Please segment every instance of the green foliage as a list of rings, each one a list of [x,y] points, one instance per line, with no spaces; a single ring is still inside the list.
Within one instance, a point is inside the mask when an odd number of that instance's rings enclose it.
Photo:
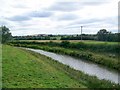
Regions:
[[[67,36],[63,36],[62,35],[61,40],[81,40],[81,35],[65,35]],[[96,40],[96,35],[86,34],[82,34],[82,39],[85,40]]]
[[[46,40],[81,40],[81,35],[46,35],[48,34],[44,35],[40,34],[41,35],[33,36],[35,35],[27,36],[14,36],[13,38],[16,40],[40,40],[40,41],[44,40],[48,41]],[[101,29],[100,32],[99,30],[97,34],[82,34],[82,39],[85,40],[94,40],[98,41],[96,40],[101,41],[105,41],[116,42],[120,41],[119,37],[120,35],[119,36],[120,33],[113,33],[109,32],[105,29]]]
[[[82,58],[82,59],[91,61],[95,63],[100,64],[113,69],[119,70],[120,66],[116,57],[118,56],[118,53],[120,49],[118,45],[119,44],[107,44],[107,43],[91,44],[82,42],[76,43],[65,42],[65,41],[60,43],[48,42],[24,42],[20,41],[22,42],[11,42],[12,45],[31,48],[37,49],[41,49],[52,52],[64,54],[69,55],[75,57]],[[114,55],[116,56],[111,56]],[[61,45],[62,43],[62,47]],[[100,54],[101,53],[103,54]]]
[[[97,36],[97,40],[102,41],[119,41],[118,34],[119,36],[119,33],[115,34],[113,34],[105,29],[100,29],[102,30],[98,31]]]
[[[69,47],[70,42],[68,41],[62,41],[60,44],[60,46],[65,47]]]
[[[75,43],[67,41],[57,42],[49,41],[51,42],[37,42],[33,41],[35,42],[29,41],[15,41],[10,43],[17,44],[22,44],[23,45],[28,44],[39,45],[43,45],[54,46],[52,47],[56,46],[60,46],[61,48],[61,46],[69,49],[73,49],[84,50],[82,49],[87,50],[88,50],[96,52],[101,52],[102,53],[103,52],[116,54],[120,51],[120,47],[118,43],[116,42],[99,42],[91,41],[79,42],[75,42]]]
[[[1,36],[0,37],[2,37],[1,43],[5,43],[9,42],[12,38],[12,36],[10,32],[9,28],[5,27],[7,26],[3,26],[1,27],[0,28],[0,34]]]

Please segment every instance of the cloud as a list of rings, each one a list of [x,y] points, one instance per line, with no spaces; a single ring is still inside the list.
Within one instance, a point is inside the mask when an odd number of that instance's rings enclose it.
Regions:
[[[24,21],[32,19],[31,18],[27,16],[22,15],[19,15],[15,16],[8,18],[8,20],[13,21]]]
[[[76,21],[69,24],[70,25],[74,26],[75,25],[86,25],[99,22],[104,21],[101,19],[93,18],[91,19],[80,19]]]
[[[11,21],[27,21],[32,19],[33,18],[45,18],[49,17],[53,15],[53,13],[48,11],[31,11],[31,12],[20,14],[22,15],[17,15],[9,18],[5,18]]]
[[[84,26],[84,28],[85,28],[89,29],[87,28],[91,29],[95,28],[93,29],[97,28],[95,29],[105,28],[109,30],[111,30],[115,28],[116,29],[118,25],[117,22],[117,16],[115,17],[101,18],[102,19],[98,18],[100,19],[95,18],[87,19],[80,19],[69,24],[63,27],[66,29],[78,29],[81,27],[79,26]]]
[[[81,4],[84,6],[95,6],[103,4],[108,3],[108,2],[103,1],[105,2],[100,1],[96,2],[98,1],[92,2],[88,1],[90,2],[82,2]]]
[[[74,20],[78,18],[78,16],[73,14],[63,14],[59,16],[57,16],[57,20]]]
[[[77,1],[78,2],[71,1],[73,2],[58,2],[54,3],[50,8],[49,6],[49,10],[58,11],[70,12],[79,10],[86,6],[94,6],[97,5],[95,6],[100,5],[106,3],[104,2],[91,2],[89,1],[85,2],[81,1],[83,2]]]
[[[117,21],[116,23],[117,19],[117,15],[115,18],[115,16],[113,17],[102,18],[98,18],[84,19],[80,19],[76,21],[69,24],[70,25],[86,25],[90,26],[92,24],[96,24],[96,26],[98,22],[99,23],[103,24],[104,23],[113,25],[117,25]]]
[[[53,13],[49,11],[34,11],[27,14],[27,15],[31,17],[44,18],[45,18],[49,17],[53,15]]]
[[[79,3],[73,2],[58,2],[56,3],[47,9],[50,9],[48,10],[59,11],[63,11],[67,12],[79,10],[79,6],[80,8]]]

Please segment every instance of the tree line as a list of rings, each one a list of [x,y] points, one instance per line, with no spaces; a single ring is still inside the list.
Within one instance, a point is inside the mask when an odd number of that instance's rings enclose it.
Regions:
[[[12,40],[12,39],[17,40],[81,40],[81,35],[53,35],[39,36],[12,36],[12,34],[10,32],[9,28],[8,28],[5,26],[1,26],[0,29],[0,39],[1,43],[6,43]],[[92,40],[103,41],[118,42],[120,41],[119,37],[120,39],[120,33],[114,33],[110,32],[105,29],[102,29],[98,31],[97,34],[82,34],[82,40]]]
[[[119,37],[120,35],[120,33],[114,33],[110,32],[105,29],[102,29],[98,31],[97,34],[91,35],[93,34],[82,34],[82,40],[92,40],[103,41],[107,41],[116,42],[120,41]],[[76,35],[78,36],[65,36],[61,37],[61,40],[81,40],[81,35]]]
[[[120,35],[120,33],[114,33],[110,32],[105,29],[102,29],[98,31],[97,34],[82,34],[82,40],[89,40],[104,41],[116,42],[120,41],[119,37]],[[81,40],[81,35],[58,35],[60,36],[56,35],[48,35],[46,36],[14,36],[13,38],[16,40]]]

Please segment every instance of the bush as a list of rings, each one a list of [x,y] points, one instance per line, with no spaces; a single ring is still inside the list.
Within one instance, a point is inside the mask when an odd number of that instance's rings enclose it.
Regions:
[[[68,41],[62,41],[60,44],[60,46],[65,47],[69,47],[70,42]]]

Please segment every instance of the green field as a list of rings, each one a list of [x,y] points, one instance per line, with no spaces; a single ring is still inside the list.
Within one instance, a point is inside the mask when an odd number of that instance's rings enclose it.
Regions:
[[[19,48],[8,46],[3,46],[3,58],[2,60],[3,64],[2,69],[3,76],[2,78],[3,88],[61,88],[59,87],[66,88],[76,88],[80,87],[83,88],[87,86],[81,84],[76,80],[73,79],[69,76],[60,70],[59,70],[52,66],[48,63],[45,61],[49,59],[44,56],[40,55],[40,57],[39,58],[34,55],[33,55],[28,51],[23,50]]]

